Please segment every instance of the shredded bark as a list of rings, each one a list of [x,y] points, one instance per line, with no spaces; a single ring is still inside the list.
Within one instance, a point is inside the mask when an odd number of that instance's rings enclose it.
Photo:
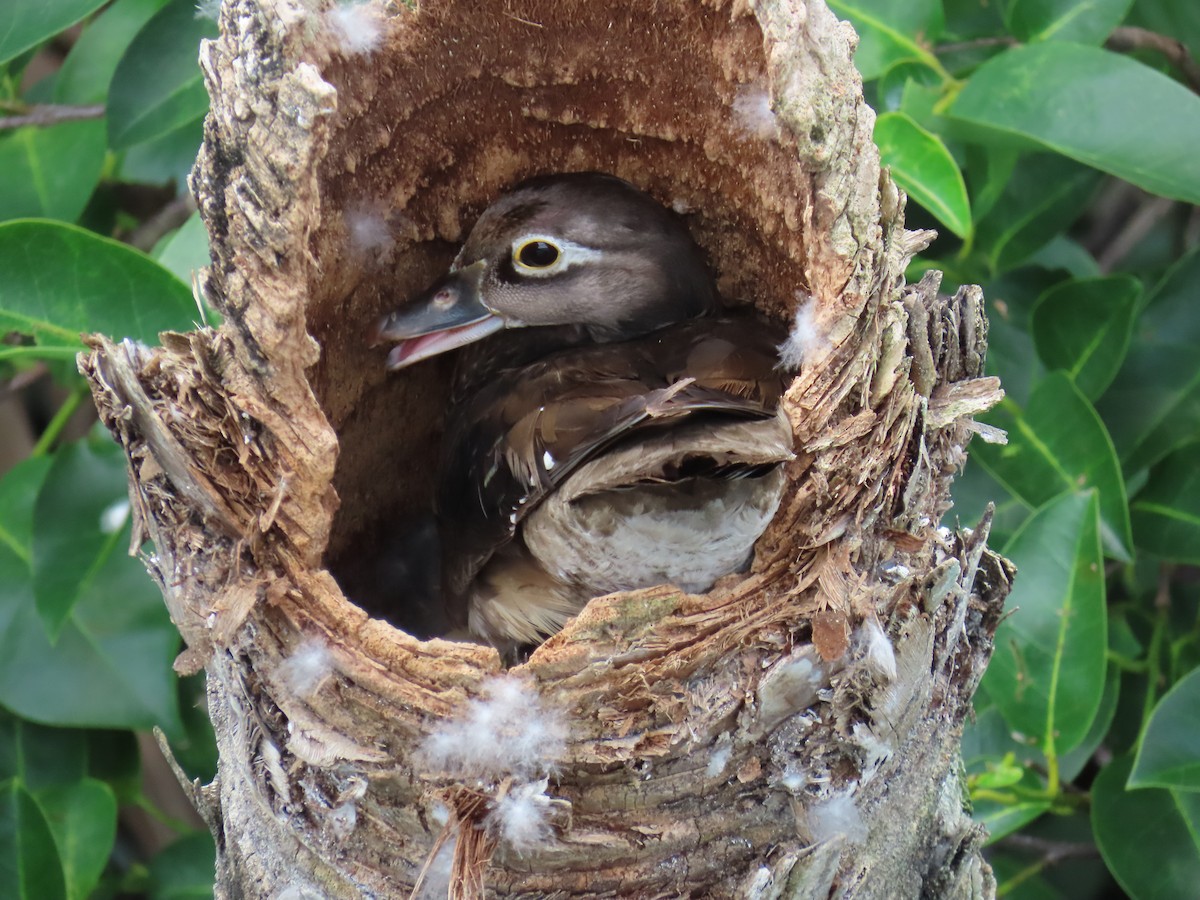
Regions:
[[[995,884],[980,854],[983,833],[962,809],[956,746],[1014,572],[985,546],[989,522],[960,534],[938,527],[979,414],[1003,395],[983,370],[987,328],[978,288],[939,295],[937,274],[905,286],[904,267],[932,236],[903,229],[903,196],[880,166],[852,57],[854,35],[817,0],[627,3],[425,0],[417,10],[371,8],[375,49],[347,45],[325,16],[297,0],[236,0],[223,6],[221,39],[205,45],[201,59],[213,103],[192,185],[212,242],[212,263],[199,282],[224,323],[144,348],[95,336],[82,364],[106,424],[127,449],[137,532],[154,543],[147,563],[188,646],[177,667],[206,670],[221,769],[205,800],[217,839],[219,897],[407,895],[453,836],[452,896],[990,896]],[[449,385],[445,360],[393,377],[363,341],[370,322],[443,270],[473,218],[502,191],[528,174],[599,169],[630,179],[682,213],[711,259],[725,297],[789,321],[803,306],[814,334],[784,400],[798,455],[787,467],[788,491],[748,574],[729,576],[699,597],[666,586],[597,599],[518,668],[570,721],[566,752],[547,788],[557,806],[553,840],[522,855],[477,826],[506,788],[494,779],[453,782],[421,770],[417,749],[442,718],[458,715],[502,664],[490,647],[416,638],[390,623],[419,625],[422,593],[408,577],[375,577],[389,537],[425,515]]]

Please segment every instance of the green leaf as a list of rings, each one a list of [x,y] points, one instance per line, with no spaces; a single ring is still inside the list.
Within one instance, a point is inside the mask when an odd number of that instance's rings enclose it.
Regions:
[[[1110,423],[1115,443],[1126,471],[1132,473],[1151,465],[1196,435],[1200,416],[1200,346],[1167,344],[1156,346],[1144,343],[1133,347],[1117,378],[1102,399],[1099,408],[1105,420]]]
[[[961,750],[963,762],[972,791],[973,819],[986,825],[989,832],[988,842],[993,843],[1010,833],[1023,827],[1049,810],[1051,804],[1031,767],[1031,760],[1042,758],[1035,747],[1015,739],[998,708],[992,705],[980,710],[979,704],[988,700],[986,694],[977,694],[975,720],[964,725]],[[1025,797],[1014,793],[1010,803],[985,795],[979,795],[980,791],[1004,791],[1013,787],[1028,791],[1033,796]]]
[[[52,222],[18,221],[0,225],[0,270],[5,273],[0,285],[0,329],[32,334],[41,347],[82,348],[80,333],[94,331],[154,343],[160,330],[190,330],[195,308],[189,287],[145,255],[125,245],[72,226]]]
[[[28,488],[35,472],[23,467],[10,471],[0,482],[0,510],[5,510],[14,542],[0,541],[0,704],[29,720],[52,725],[145,728],[158,724],[172,737],[180,737],[182,730],[171,664],[179,645],[179,637],[166,612],[159,592],[136,559],[115,553],[97,574],[91,588],[84,591],[55,644],[50,643],[39,618],[33,596],[28,523],[32,519],[33,499]],[[27,500],[27,508],[17,508],[16,499]]]
[[[124,457],[115,444],[104,444],[94,449],[86,441],[67,444],[57,453],[35,504],[33,544],[33,584],[38,610],[50,639],[54,641],[85,590],[96,587],[95,580],[114,554],[125,554],[128,546],[129,505]]]
[[[1106,863],[1115,878],[1133,900],[1145,900],[1193,896],[1194,886],[1200,883],[1200,848],[1197,844],[1200,822],[1200,794],[1151,788],[1126,791],[1125,785],[1132,767],[1129,756],[1114,759],[1097,777],[1092,787],[1092,823],[1097,844]]]
[[[1051,801],[1043,797],[1030,796],[1017,799],[1010,803],[1003,803],[987,798],[973,798],[973,818],[987,827],[988,831],[987,843],[991,844],[1033,822],[1050,809]],[[1026,770],[1022,774],[1017,786],[1030,795],[1044,790],[1036,774],[1030,770]]]
[[[190,284],[194,271],[210,264],[209,247],[207,234],[198,212],[192,214],[175,233],[165,238],[153,251],[153,255],[162,266],[170,271],[184,283]]]
[[[1047,375],[1035,387],[1023,412],[1007,398],[986,420],[1010,433],[1007,446],[983,445],[973,449],[974,455],[997,479],[1030,506],[1040,506],[1065,491],[1098,490],[1102,537],[1106,553],[1118,559],[1129,561],[1133,545],[1125,485],[1113,445],[1098,415],[1084,396],[1065,374],[1058,372]]]
[[[150,900],[211,900],[215,878],[215,846],[209,832],[197,832],[173,843],[157,855],[150,863]]]
[[[156,184],[173,183],[177,189],[182,189],[193,166],[203,139],[204,118],[200,117],[163,136],[137,145],[125,151],[119,163],[119,175],[122,180],[139,183]]]
[[[102,120],[73,122],[45,128],[27,127],[0,133],[0,219],[6,220],[27,217],[42,217],[73,221],[83,212],[99,181],[105,157],[105,127]]]
[[[1007,8],[1005,17],[1010,30],[1023,42],[1047,41],[1070,41],[1088,44],[1101,44],[1123,20],[1133,0],[1012,0]]]
[[[51,831],[39,806],[27,790],[13,779],[0,784],[0,897],[16,900],[54,900],[67,897],[62,867]]]
[[[1001,5],[990,0],[943,0],[944,12],[946,20],[946,37],[956,41],[967,41],[978,38],[993,36],[1004,27]]]
[[[961,172],[941,139],[924,129],[905,113],[891,112],[880,115],[875,124],[874,139],[879,146],[882,162],[891,168],[893,176],[898,184],[956,235],[966,238],[971,229],[971,213],[965,185]]]
[[[1126,609],[1117,608],[1110,611],[1109,632],[1109,645],[1111,653],[1132,660],[1140,656],[1146,648],[1143,643],[1134,632]],[[1158,567],[1155,563],[1155,575],[1158,576]]]
[[[1004,554],[1015,562],[1020,573],[1009,599],[1009,608],[1015,611],[997,629],[995,654],[981,684],[1012,729],[1044,745],[1051,736],[1057,752],[1064,753],[1082,743],[1097,714],[1103,693],[1106,662],[1105,588],[1098,534],[1098,504],[1095,491],[1066,493],[1036,512],[1005,547]]]
[[[1061,273],[1023,266],[997,277],[988,284],[988,358],[985,371],[1003,379],[1004,393],[1012,401],[1023,407],[1035,387],[1045,376],[1045,367],[1039,359],[1030,330],[1033,307],[1040,295],[1063,279]]]
[[[972,205],[973,214],[977,221],[983,221],[1008,188],[1019,159],[1018,152],[1009,148],[969,144],[966,149],[966,173]]]
[[[112,791],[100,781],[85,777],[88,768],[89,733],[78,729],[51,728],[25,721],[0,709],[0,781],[12,781],[31,792],[45,817],[56,843],[70,897],[82,900],[90,894],[106,864],[115,838],[116,804]]]
[[[207,687],[203,674],[180,679],[180,706],[185,732],[183,739],[172,741],[172,750],[181,767],[192,777],[198,777],[205,783],[210,783],[217,774],[218,754],[214,730],[207,709]]]
[[[1078,279],[1098,278],[1103,274],[1096,259],[1080,244],[1063,234],[1059,234],[1029,258],[1028,265],[1050,270],[1061,270]]]
[[[54,96],[58,103],[91,104],[103,102],[107,96],[109,85],[122,54],[135,35],[164,4],[165,0],[117,0],[87,26],[74,44],[62,65],[55,83]]]
[[[1181,679],[1159,700],[1143,733],[1133,769],[1128,781],[1128,788],[1174,788],[1186,791],[1200,791],[1200,669],[1195,669]]]
[[[906,90],[911,84],[935,89],[941,92],[942,78],[939,72],[922,62],[906,59],[892,65],[876,82],[876,108],[879,113],[900,110]]]
[[[1037,154],[1021,158],[985,217],[981,218],[977,227],[976,246],[985,256],[987,264],[993,272],[1003,272],[1013,268],[1055,237],[1080,216],[1092,197],[1099,178],[1097,173],[1064,158]],[[1002,167],[996,174],[996,181],[1006,177]],[[1003,158],[996,165],[1003,165]]]
[[[96,576],[105,591],[90,591],[81,598],[55,644],[50,644],[36,610],[28,584],[15,584],[0,570],[0,655],[0,702],[24,717],[49,724],[120,728],[148,728],[158,724],[172,737],[182,733],[171,665],[179,646],[178,635],[167,616],[159,593],[136,559],[116,554]]]
[[[15,778],[25,787],[37,791],[53,786],[76,783],[86,775],[88,762],[88,733],[74,729],[52,728],[25,721],[0,709],[0,780]]]
[[[941,134],[945,132],[944,123],[937,111],[938,105],[945,95],[944,85],[929,86],[910,77],[905,84],[901,97],[901,103],[899,111],[905,113],[924,128],[935,134]]]
[[[1080,774],[1107,737],[1115,717],[1120,696],[1121,670],[1116,664],[1109,664],[1099,709],[1088,733],[1076,747],[1059,756],[1059,778],[1065,783],[1070,783]]]
[[[1170,561],[1195,564],[1200,563],[1200,443],[1191,443],[1179,449],[1153,467],[1147,485],[1134,499],[1131,510],[1135,541],[1139,548]]]
[[[949,116],[959,122],[1035,144],[1124,179],[1148,191],[1192,203],[1200,203],[1200,99],[1184,86],[1132,59],[1097,48],[1059,42],[1013,47],[978,68],[954,101]]]
[[[1032,316],[1033,336],[1039,355],[1049,369],[1064,369],[1084,395],[1093,400],[1100,396],[1116,376],[1129,346],[1135,313],[1142,294],[1141,283],[1130,275],[1067,281],[1052,288],[1040,296]]]
[[[1039,360],[1030,334],[1015,321],[1015,316],[1007,315],[999,309],[1000,297],[989,297],[989,343],[986,364],[988,373],[1003,378],[1003,387],[1009,400],[1014,403],[1026,402],[1033,389],[1045,376],[1044,368]]]
[[[1088,805],[1084,802],[1072,805],[1072,812],[1065,811],[1063,802],[1053,815],[1045,816],[1022,833],[1022,838],[993,848],[987,854],[988,864],[994,864],[998,885],[997,896],[1006,900],[1099,900],[1105,898],[1116,900],[1112,879],[1097,852],[1087,853],[1086,848],[1095,846]],[[1044,848],[1075,845],[1080,851],[1049,865],[1045,864]],[[1031,873],[1039,871],[1043,884],[1031,890]],[[1015,868],[1005,864],[1003,857],[1006,853],[1015,864]]]
[[[1138,323],[1140,338],[1152,344],[1173,344],[1200,342],[1200,317],[1196,313],[1196,284],[1200,282],[1200,247],[1183,257],[1166,273],[1155,287]]]
[[[38,493],[51,464],[51,459],[47,457],[25,459],[8,471],[0,481],[0,545],[29,567],[32,557],[33,508]]]
[[[980,710],[980,703],[991,701],[986,693],[976,694],[976,719],[963,725],[962,758],[972,786],[982,788],[1001,785],[988,785],[1003,773],[1011,783],[1031,784],[1024,779],[1027,772],[1046,772],[1047,762],[1041,748],[1027,738],[1021,741],[1010,730],[999,709],[992,704]],[[1116,664],[1109,664],[1099,710],[1088,733],[1078,746],[1058,758],[1060,780],[1070,783],[1080,774],[1097,749],[1107,736],[1115,715],[1120,694],[1121,670]],[[976,804],[976,819],[999,813],[1004,805],[994,800],[979,800]],[[1041,793],[1041,785],[1034,782],[1035,792]],[[1010,774],[1014,767],[1018,774],[1014,780]],[[1050,803],[1047,799],[1041,810],[1049,809]],[[1030,810],[1038,805],[1031,801]],[[993,832],[992,841],[999,836]]]
[[[1064,895],[1049,884],[1040,872],[1032,870],[1028,858],[998,849],[986,856],[997,882],[996,895],[1007,900],[1065,900]]]
[[[1138,323],[1125,363],[1097,407],[1111,431],[1115,445],[1127,473],[1132,473],[1151,465],[1200,433],[1200,319],[1195,312],[1195,286],[1200,278],[1200,252],[1195,251],[1179,263],[1157,287]]]
[[[98,883],[107,864],[116,836],[117,806],[113,791],[103,782],[88,778],[69,785],[48,788],[36,794],[36,799],[45,815],[57,847],[66,883],[67,895],[72,900],[86,900]]]
[[[994,503],[994,508],[991,540],[997,547],[1018,530],[1031,513],[1030,507],[1015,497],[982,465],[969,461],[964,469],[954,480],[952,485],[953,511],[959,523],[970,526],[980,521],[988,503]]]
[[[0,4],[0,63],[6,62],[79,21],[101,6],[106,0],[40,0],[36,2],[13,1]]]
[[[171,0],[135,37],[118,65],[110,86],[108,113],[110,145],[117,150],[164,135],[203,115],[208,107],[208,99],[198,61],[200,40],[217,38],[217,23],[205,17],[197,17],[193,0]]]
[[[939,37],[944,27],[944,17],[940,0],[830,0],[829,7],[837,14],[851,21],[861,39],[853,59],[865,82],[875,78],[899,61],[909,59],[919,60],[940,71],[940,64],[926,46]]]
[[[136,804],[141,794],[142,779],[140,753],[136,736],[131,731],[104,729],[93,729],[86,732],[88,737],[88,774],[92,777],[105,782],[112,788],[120,805]]]
[[[1016,741],[999,711],[984,693],[977,693],[974,699],[974,715],[964,723],[961,744],[962,761],[971,786],[988,789],[1010,787],[1020,782],[1023,775],[1026,762],[1032,751],[1029,745]]]

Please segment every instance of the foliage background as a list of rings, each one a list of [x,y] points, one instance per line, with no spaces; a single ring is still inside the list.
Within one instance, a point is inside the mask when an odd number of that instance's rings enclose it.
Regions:
[[[862,35],[857,55],[884,160],[910,197],[909,225],[938,228],[940,235],[909,275],[945,271],[944,287],[982,283],[991,320],[990,370],[1001,377],[1009,397],[985,422],[1009,435],[1007,445],[975,443],[950,515],[970,527],[995,503],[992,539],[1021,570],[963,746],[974,814],[989,825],[1001,895],[1013,897],[1193,897],[1200,882],[1200,213],[1200,63],[1200,4],[1187,0],[828,0]],[[158,331],[214,320],[188,287],[193,269],[208,262],[205,236],[185,187],[208,105],[196,59],[200,39],[216,35],[214,11],[185,0],[20,0],[0,5],[0,496],[0,897],[211,896],[212,840],[183,807],[146,729],[160,727],[189,775],[210,779],[216,763],[199,680],[173,677],[178,638],[140,561],[127,555],[131,534],[123,457],[95,423],[73,361],[83,331],[153,342]]]

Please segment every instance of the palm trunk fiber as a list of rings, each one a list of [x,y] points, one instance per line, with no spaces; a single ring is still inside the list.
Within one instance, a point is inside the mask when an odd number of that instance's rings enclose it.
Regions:
[[[936,275],[906,286],[904,268],[931,235],[903,229],[904,197],[881,167],[852,54],[855,35],[818,0],[661,0],[650,5],[594,0],[423,0],[418,7],[319,8],[302,0],[232,0],[222,8],[222,36],[201,51],[212,107],[192,185],[212,242],[212,263],[198,283],[224,321],[148,348],[97,338],[83,365],[106,423],[126,448],[140,542],[187,646],[176,668],[206,671],[221,760],[217,781],[193,792],[217,839],[219,897],[387,897],[424,896],[991,897],[995,886],[964,802],[957,744],[1013,571],[986,547],[987,523],[958,532],[939,526],[977,414],[1000,398],[999,384],[982,374],[987,327],[977,287],[939,296]],[[797,372],[785,399],[797,447],[781,511],[759,544],[753,568],[696,597],[667,586],[600,599],[507,675],[490,647],[416,638],[383,619],[420,626],[416,584],[366,577],[394,534],[428,510],[449,369],[439,361],[390,378],[362,337],[374,318],[443,271],[476,215],[498,194],[527,175],[568,170],[606,170],[634,182],[684,214],[719,275],[723,296],[796,322]],[[429,735],[468,735],[499,676],[526,693],[532,716],[555,716],[542,761],[476,776],[431,763]],[[496,819],[507,798],[533,810],[522,840],[519,821]]]

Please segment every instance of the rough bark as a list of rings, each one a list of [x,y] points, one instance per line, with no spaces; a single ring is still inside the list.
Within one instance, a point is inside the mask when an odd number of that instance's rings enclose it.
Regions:
[[[217,782],[194,793],[217,838],[219,897],[407,896],[437,842],[457,837],[462,895],[480,870],[490,896],[988,897],[995,887],[963,799],[957,744],[1013,571],[985,547],[987,524],[961,533],[938,527],[977,414],[999,399],[999,384],[982,374],[987,328],[978,288],[939,296],[937,276],[905,286],[904,267],[930,236],[903,229],[903,196],[880,166],[852,57],[855,35],[817,0],[627,3],[426,0],[417,10],[365,8],[382,33],[373,51],[349,51],[326,15],[295,0],[234,0],[222,9],[222,37],[201,52],[213,104],[192,185],[212,241],[212,264],[199,283],[224,322],[147,348],[96,338],[83,366],[106,422],[127,449],[137,534],[154,542],[147,563],[187,644],[176,668],[206,671],[221,760]],[[566,717],[570,733],[547,791],[555,800],[554,839],[520,855],[475,827],[510,783],[465,785],[423,764],[419,744],[502,668],[492,649],[440,640],[420,641],[382,619],[405,622],[412,602],[404,587],[351,604],[338,584],[384,551],[382,536],[427,508],[449,369],[436,363],[394,378],[362,343],[369,322],[441,271],[475,215],[504,188],[533,173],[584,169],[616,172],[684,212],[720,275],[723,294],[785,318],[804,306],[814,336],[785,401],[797,440],[787,496],[747,575],[730,576],[702,597],[665,587],[599,599],[515,671]],[[358,215],[384,216],[386,237],[364,242],[353,237]],[[320,664],[296,676],[303,655]]]

